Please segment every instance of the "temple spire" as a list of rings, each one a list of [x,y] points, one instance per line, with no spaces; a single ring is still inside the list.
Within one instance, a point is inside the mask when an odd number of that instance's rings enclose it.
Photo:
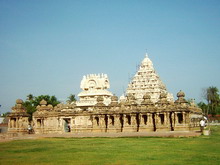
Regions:
[[[147,59],[148,57],[148,53],[146,51],[145,56]]]
[[[147,57],[148,58],[147,48],[146,50],[145,57]]]
[[[141,63],[139,68],[132,80],[128,85],[126,92],[127,96],[129,94],[135,95],[133,96],[137,99],[137,103],[141,103],[143,99],[143,97],[146,93],[151,96],[151,101],[155,103],[156,102],[160,99],[160,94],[162,93],[164,93],[168,94],[168,98],[170,101],[174,99],[173,98],[171,94],[167,92],[166,88],[162,81],[160,80],[159,76],[156,72],[153,66],[153,64],[149,57],[148,56],[147,52],[145,55],[146,56]]]

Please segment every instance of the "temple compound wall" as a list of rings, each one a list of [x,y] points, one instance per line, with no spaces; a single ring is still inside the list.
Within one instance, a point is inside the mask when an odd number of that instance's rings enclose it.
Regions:
[[[142,62],[139,69],[132,80],[129,84],[125,96],[121,96],[120,99],[107,90],[110,86],[108,78],[106,74],[91,74],[83,77],[80,86],[82,90],[79,94],[79,101],[63,104],[59,104],[54,107],[43,100],[39,103],[41,104],[36,107],[37,111],[33,113],[31,124],[36,134],[49,133],[65,133],[69,132],[73,133],[82,132],[139,132],[182,131],[188,131],[196,129],[199,129],[199,122],[202,117],[202,111],[193,103],[188,103],[185,99],[185,93],[181,91],[177,93],[177,100],[174,101],[173,95],[167,92],[165,85],[164,85],[153,67],[152,61],[146,56]],[[9,116],[8,132],[27,132],[28,123],[30,124],[28,120],[29,116],[26,112],[21,99],[18,99]]]
[[[97,98],[97,104],[92,107],[80,107],[75,104],[59,104],[54,107],[47,105],[47,101],[42,100],[36,111],[33,115],[33,120],[32,125],[36,134],[46,133],[85,132],[150,132],[157,131],[155,132],[164,131],[187,131],[197,129],[199,129],[199,121],[202,116],[201,109],[192,104],[188,104],[184,98],[184,93],[181,91],[177,94],[178,98],[175,102],[168,102],[165,94],[161,94],[158,103],[151,103],[149,94],[144,95],[144,101],[139,105],[135,103],[134,97],[130,96],[126,96],[126,101],[119,103],[117,96],[112,96],[110,105],[106,106],[103,102],[104,99],[101,96]],[[20,111],[10,113],[9,128],[9,132],[26,132],[28,124],[28,115]],[[16,104],[17,106],[21,104]]]

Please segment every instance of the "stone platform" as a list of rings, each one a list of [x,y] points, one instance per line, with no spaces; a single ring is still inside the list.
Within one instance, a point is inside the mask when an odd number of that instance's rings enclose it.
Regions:
[[[69,133],[59,134],[55,133],[49,134],[8,134],[0,134],[0,142],[2,142],[14,140],[34,139],[49,138],[63,137],[64,138],[77,138],[96,137],[108,137],[112,138],[123,137],[191,137],[200,136],[201,134],[201,132],[193,131],[169,131],[165,132],[133,132],[127,133],[129,132],[111,133]]]

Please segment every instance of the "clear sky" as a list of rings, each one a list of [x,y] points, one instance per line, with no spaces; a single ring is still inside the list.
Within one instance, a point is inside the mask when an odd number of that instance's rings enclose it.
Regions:
[[[39,0],[35,1],[31,0],[12,1],[6,0],[0,0],[0,106],[0,113],[8,111],[14,105],[17,98],[25,100],[27,95],[31,93],[35,96],[43,94],[55,95],[60,100],[66,100],[70,94],[77,94],[81,91],[80,84],[83,75],[94,73],[104,73],[108,74],[111,86],[110,91],[119,97],[127,87],[129,79],[136,72],[136,66],[142,61],[145,56],[146,48],[157,72],[169,91],[175,95],[181,88],[185,93],[187,98],[195,98],[197,103],[202,100],[201,95],[202,89],[211,86],[217,86],[220,90],[220,67],[219,63],[220,59],[220,0],[175,0],[171,1],[167,0],[83,0],[76,1],[72,0]]]

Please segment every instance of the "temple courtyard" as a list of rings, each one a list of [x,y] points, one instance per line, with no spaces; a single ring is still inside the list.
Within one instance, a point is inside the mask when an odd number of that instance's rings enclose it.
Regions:
[[[20,138],[9,141],[0,141],[0,164],[76,164],[154,164],[179,164],[201,164],[199,165],[208,164],[212,165],[215,164],[220,164],[220,126],[211,126],[211,136],[195,136],[191,137],[181,136],[176,137],[172,136],[160,137],[141,136],[131,137],[92,137],[73,137],[68,133],[61,136],[53,137],[49,135],[34,137],[38,135],[27,135]]]

